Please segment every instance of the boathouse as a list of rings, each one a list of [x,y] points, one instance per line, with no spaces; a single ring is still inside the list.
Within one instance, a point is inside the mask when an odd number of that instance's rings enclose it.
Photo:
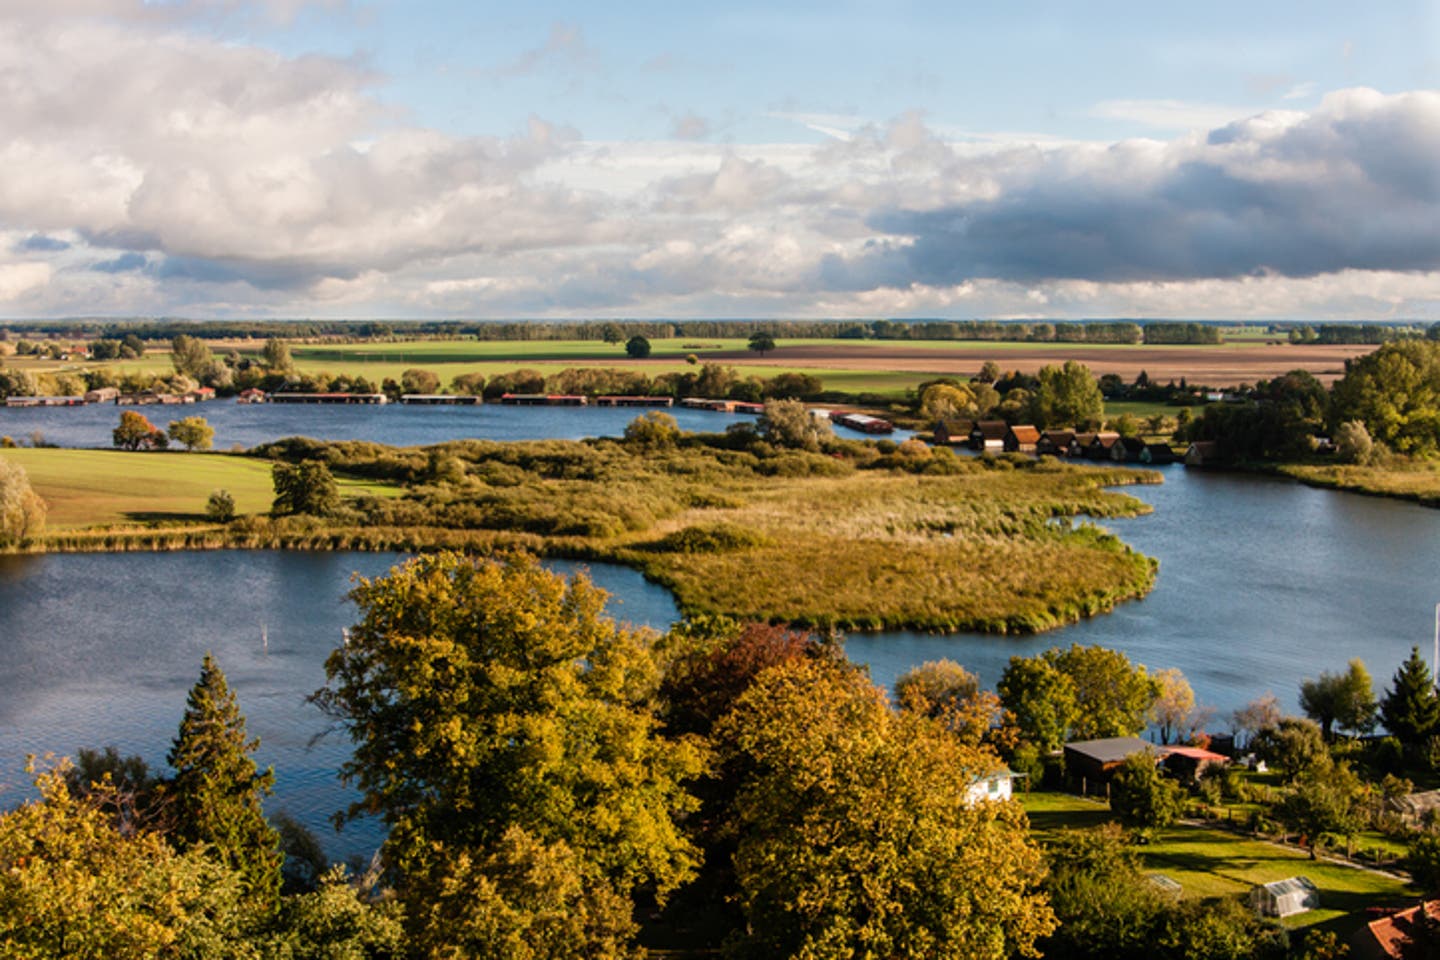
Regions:
[[[1040,437],[1040,431],[1032,425],[1015,425],[1008,429],[1002,441],[1002,449],[1008,452],[1014,452],[1035,453]]]
[[[1003,450],[1004,440],[1010,426],[1004,421],[1000,421],[981,421],[976,423],[971,432],[969,441],[971,448],[980,451],[998,452]]]
[[[115,387],[103,387],[86,392],[84,399],[86,403],[115,403],[120,394],[119,390]]]
[[[969,443],[970,435],[974,428],[975,421],[967,419],[938,420],[933,429],[934,442],[938,444],[953,445],[964,445]]]
[[[1035,451],[1037,455],[1064,456],[1071,456],[1070,448],[1076,435],[1072,430],[1048,430],[1041,433],[1036,443]]]

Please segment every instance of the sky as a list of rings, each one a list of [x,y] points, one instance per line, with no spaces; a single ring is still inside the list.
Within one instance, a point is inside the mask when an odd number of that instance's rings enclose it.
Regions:
[[[1328,3],[940,2],[515,3],[359,0],[0,0],[0,317],[171,316],[198,318],[1170,318],[1440,321],[1440,2]]]

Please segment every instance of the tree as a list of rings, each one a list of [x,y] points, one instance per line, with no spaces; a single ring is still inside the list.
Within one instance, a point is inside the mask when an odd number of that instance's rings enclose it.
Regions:
[[[661,411],[651,411],[634,419],[625,427],[623,435],[626,442],[642,448],[654,450],[675,447],[681,435],[678,423],[672,415]]]
[[[814,416],[802,401],[792,400],[767,400],[756,424],[762,436],[776,446],[818,451],[822,443],[833,438],[833,431],[829,422]]]
[[[39,796],[0,816],[0,954],[30,960],[134,960],[164,956],[232,956],[243,935],[239,876],[198,849],[178,855],[160,835],[146,830],[124,832],[116,825],[100,793],[77,797],[68,787],[65,766],[40,773],[35,780]]]
[[[1287,780],[1293,780],[1303,771],[1329,757],[1319,726],[1312,721],[1304,718],[1286,717],[1274,726],[1263,729],[1253,738],[1251,744],[1257,755],[1282,773]]]
[[[1409,339],[1384,344],[1373,353],[1347,362],[1345,375],[1335,383],[1332,393],[1332,422],[1362,421],[1371,437],[1402,453],[1427,455],[1440,450],[1440,341]]]
[[[1311,859],[1316,859],[1321,833],[1337,833],[1349,839],[1364,826],[1364,818],[1361,802],[1365,787],[1345,762],[1335,763],[1326,755],[1300,772],[1292,789],[1274,808],[1276,817],[1289,828],[1301,834],[1306,839]]]
[[[681,785],[699,772],[701,755],[690,740],[660,740],[651,697],[659,674],[649,635],[619,628],[602,615],[606,595],[581,575],[567,581],[520,554],[495,563],[444,553],[412,560],[376,580],[361,579],[351,595],[362,615],[347,644],[326,661],[327,684],[313,699],[348,732],[356,747],[341,773],[362,795],[349,814],[377,813],[390,828],[383,854],[399,879],[411,940],[423,949],[451,943],[444,956],[493,943],[533,941],[532,931],[564,925],[544,942],[565,944],[563,956],[611,956],[632,934],[631,895],[640,886],[662,899],[695,870],[695,850],[674,821],[695,806]]]
[[[1374,443],[1363,422],[1357,420],[1341,423],[1336,429],[1334,439],[1337,457],[1341,462],[1364,465],[1370,462],[1374,454]]]
[[[1040,370],[1037,377],[1038,382],[1030,398],[1028,409],[1031,421],[1038,427],[1074,426],[1079,427],[1092,423],[1098,423],[1103,419],[1104,407],[1098,384],[1087,366],[1071,359],[1061,367],[1047,366]]]
[[[439,390],[441,381],[439,376],[431,371],[415,368],[411,368],[402,372],[400,384],[404,394],[436,394]]]
[[[1161,775],[1158,766],[1158,757],[1148,749],[1128,757],[1114,773],[1110,783],[1110,807],[1124,825],[1146,829],[1158,828],[1170,825],[1178,818],[1183,808],[1182,791],[1177,784]]]
[[[197,683],[191,688],[178,733],[166,760],[177,772],[165,789],[173,822],[170,834],[185,849],[202,845],[229,868],[239,872],[245,893],[263,908],[273,907],[280,891],[282,858],[279,849],[279,836],[263,816],[263,799],[273,790],[274,771],[259,772],[252,757],[260,740],[250,739],[235,696],[213,656],[206,653]]]
[[[922,416],[929,421],[938,421],[951,419],[963,415],[976,415],[977,411],[974,393],[967,388],[947,383],[934,383],[923,390],[920,396],[920,408]]]
[[[767,352],[776,348],[776,342],[772,335],[764,331],[756,331],[749,336],[747,347],[750,351],[759,353],[762,357]]]
[[[212,492],[207,501],[205,513],[207,519],[220,523],[229,523],[236,515],[236,505],[233,495],[223,489],[219,489]]]
[[[484,375],[476,372],[457,375],[453,377],[450,386],[451,392],[458,395],[483,396],[486,383]]]
[[[957,958],[997,958],[1034,953],[1034,942],[1054,928],[1053,917],[1037,885],[1044,871],[1018,806],[1012,803],[965,803],[972,782],[997,768],[999,758],[981,749],[963,746],[934,721],[909,712],[893,713],[880,690],[852,665],[825,660],[793,660],[761,672],[716,730],[722,756],[733,756],[752,773],[736,798],[731,828],[739,839],[734,864],[746,924],[741,945],[746,955],[827,958],[870,956]]]
[[[978,678],[960,665],[948,660],[923,663],[897,679],[895,687],[896,698],[902,709],[926,716],[939,722],[966,744],[977,746],[988,739],[994,740],[996,720],[1002,715],[999,699],[994,693],[980,689]]]
[[[1156,681],[1149,677],[1143,665],[1132,665],[1123,653],[1101,647],[1073,644],[1067,649],[1053,649],[1042,655],[1074,682],[1076,710],[1070,734],[1077,739],[1088,739],[1135,735],[1143,730],[1159,691]]]
[[[1173,738],[1179,739],[1195,712],[1195,698],[1193,690],[1180,670],[1173,668],[1158,670],[1154,676],[1159,691],[1151,710],[1151,716],[1160,733],[1162,744],[1169,744]]]
[[[171,343],[172,364],[177,372],[199,381],[211,367],[214,357],[208,346],[200,339],[184,334],[174,337]]]
[[[1232,715],[1233,730],[1238,734],[1246,734],[1251,741],[1261,731],[1278,726],[1282,717],[1282,712],[1275,694],[1268,693],[1249,702],[1245,707],[1236,709]]]
[[[268,338],[265,343],[262,352],[261,362],[269,372],[277,374],[287,374],[293,371],[293,360],[289,345],[285,341],[275,338]]]
[[[611,322],[606,322],[601,329],[603,341],[608,344],[618,344],[624,341],[624,331],[618,324]]]
[[[275,495],[271,511],[274,516],[305,514],[324,517],[334,513],[340,504],[338,486],[328,467],[321,461],[308,461],[295,465],[278,462],[272,467],[272,479]]]
[[[1148,937],[1157,916],[1174,905],[1143,873],[1140,853],[1129,832],[1112,821],[1090,829],[1061,828],[1045,847],[1048,872],[1044,885],[1060,925],[1045,944],[1044,955],[1077,960],[1110,960],[1151,956],[1154,949]]]
[[[25,469],[0,457],[0,547],[16,544],[43,531],[48,507],[43,500],[32,488]]]
[[[1387,690],[1380,704],[1380,716],[1387,730],[1408,749],[1415,750],[1440,727],[1440,702],[1437,698],[1434,681],[1429,667],[1420,656],[1417,647],[1412,647],[1411,655],[1401,665],[1394,676],[1391,688]]]
[[[1351,660],[1345,673],[1333,674],[1322,671],[1319,680],[1306,680],[1301,683],[1299,700],[1302,711],[1321,726],[1322,733],[1327,741],[1332,739],[1334,726],[1357,733],[1366,733],[1375,726],[1376,702],[1370,677],[1362,660],[1357,658]]]
[[[119,425],[112,431],[113,445],[119,448],[133,451],[148,448],[162,448],[168,445],[168,437],[144,416],[138,412],[126,410],[121,413]]]
[[[1017,727],[1020,737],[1045,752],[1059,749],[1065,743],[1078,709],[1074,680],[1044,657],[1027,658],[1015,656],[1011,658],[997,686],[997,691],[1010,723]]]
[[[627,355],[636,359],[642,359],[649,356],[651,352],[651,345],[648,339],[643,336],[637,334],[628,340],[625,347]]]
[[[214,434],[214,430],[205,418],[198,416],[194,416],[171,422],[168,429],[169,439],[182,444],[190,451],[211,449]]]
[[[979,383],[992,384],[1001,378],[1002,372],[998,364],[993,360],[987,360],[983,362],[981,367],[975,378]]]

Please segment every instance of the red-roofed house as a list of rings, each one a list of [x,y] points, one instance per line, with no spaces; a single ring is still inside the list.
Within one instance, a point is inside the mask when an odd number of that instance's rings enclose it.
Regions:
[[[1359,929],[1351,940],[1352,956],[1358,960],[1426,960],[1436,955],[1436,940],[1440,935],[1440,900],[1430,900],[1411,908],[1372,921]]]

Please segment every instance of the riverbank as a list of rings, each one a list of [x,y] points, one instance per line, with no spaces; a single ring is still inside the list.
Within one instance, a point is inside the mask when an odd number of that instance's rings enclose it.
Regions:
[[[16,552],[116,552],[208,549],[395,550],[459,549],[482,554],[520,548],[543,556],[625,564],[672,591],[683,613],[720,615],[846,630],[912,629],[926,631],[1039,632],[1075,622],[1145,595],[1154,585],[1156,564],[1085,521],[1141,515],[1149,506],[1105,487],[1160,481],[1154,473],[1039,463],[1016,457],[970,459],[921,447],[882,456],[874,445],[838,441],[828,453],[786,450],[709,435],[654,445],[614,441],[456,442],[423,449],[294,440],[267,448],[266,455],[291,460],[320,459],[349,479],[351,494],[335,517],[267,517],[253,513],[223,525],[203,521],[207,483],[195,488],[189,504],[178,503],[164,484],[118,482],[161,463],[178,478],[190,462],[225,461],[237,469],[268,471],[269,462],[243,457],[52,450],[24,450],[41,497],[65,498],[68,473],[61,462],[82,455],[104,458],[108,480],[84,502],[93,522],[45,533]],[[73,522],[78,501],[70,499],[62,515]],[[136,502],[148,492],[163,508]]]

